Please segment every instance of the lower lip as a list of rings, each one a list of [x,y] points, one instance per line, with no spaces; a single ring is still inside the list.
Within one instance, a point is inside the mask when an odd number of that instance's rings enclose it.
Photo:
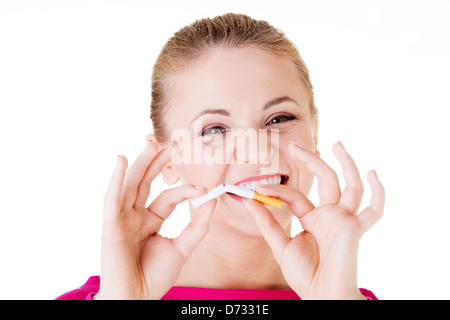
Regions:
[[[240,202],[241,203],[242,203],[242,199],[243,199],[245,198],[229,193],[227,193],[230,197]]]

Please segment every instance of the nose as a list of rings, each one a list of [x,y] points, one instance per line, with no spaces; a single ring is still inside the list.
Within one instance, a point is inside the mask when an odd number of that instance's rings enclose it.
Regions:
[[[228,163],[241,164],[257,164],[263,166],[267,166],[275,156],[277,158],[278,148],[278,130],[257,129],[236,129],[227,141],[227,159]]]
[[[234,158],[233,159],[236,164],[256,164],[258,161],[257,154],[258,138],[255,130],[250,128],[246,130],[242,129],[238,129],[234,132],[234,136],[232,139],[235,145],[233,154]]]

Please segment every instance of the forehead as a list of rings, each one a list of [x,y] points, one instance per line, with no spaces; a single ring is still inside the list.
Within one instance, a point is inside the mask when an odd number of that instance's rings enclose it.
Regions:
[[[203,108],[220,107],[230,109],[259,108],[275,97],[286,96],[292,97],[301,105],[308,109],[308,93],[294,64],[288,59],[275,57],[258,49],[245,47],[247,48],[216,48],[211,50],[173,78],[174,84],[169,95],[169,107],[167,111],[169,122],[174,123],[182,115],[187,118],[189,114],[199,113]]]

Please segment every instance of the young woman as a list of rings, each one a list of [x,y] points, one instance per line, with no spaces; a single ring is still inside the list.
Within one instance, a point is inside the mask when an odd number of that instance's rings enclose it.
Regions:
[[[333,150],[342,167],[346,185],[342,192],[336,174],[320,157],[317,147],[318,116],[308,71],[295,46],[279,31],[264,21],[258,21],[244,15],[227,14],[211,19],[202,19],[178,31],[165,45],[155,65],[152,80],[151,117],[155,133],[147,136],[148,144],[129,169],[124,155],[119,157],[104,200],[104,216],[102,240],[101,277],[91,277],[82,288],[63,294],[60,299],[345,299],[376,299],[372,292],[357,287],[357,252],[360,238],[383,214],[384,190],[374,170],[368,173],[367,178],[372,194],[370,206],[359,212],[363,191],[363,185],[356,165],[341,143],[335,143]],[[226,193],[196,209],[190,204],[191,222],[176,239],[168,239],[158,234],[162,224],[180,202],[201,196],[222,183],[228,183],[255,188],[257,192],[281,199],[285,203],[279,209]],[[266,141],[272,151],[269,159],[250,161],[254,150],[250,150],[250,144],[229,146],[239,129],[267,133],[271,138]],[[167,184],[181,182],[181,186],[163,191],[147,206],[152,181],[160,173]],[[307,199],[315,175],[317,177],[320,202],[316,207]],[[198,161],[174,161],[175,149],[192,152]],[[299,219],[304,231],[296,235],[289,235],[292,218]],[[180,130],[191,134],[175,148],[174,133]],[[204,161],[208,156],[222,154],[221,161]],[[276,158],[276,165],[262,172],[266,163]],[[262,136],[254,134],[249,139],[260,140]]]

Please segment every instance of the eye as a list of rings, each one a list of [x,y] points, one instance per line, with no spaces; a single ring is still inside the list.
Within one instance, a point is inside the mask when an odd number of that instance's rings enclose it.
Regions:
[[[297,117],[293,115],[277,115],[270,119],[266,124],[267,125],[271,125],[275,124],[289,121],[297,119]]]
[[[227,130],[226,128],[218,126],[213,126],[215,127],[210,127],[203,130],[201,134],[203,136],[207,135],[222,134],[226,134]]]

